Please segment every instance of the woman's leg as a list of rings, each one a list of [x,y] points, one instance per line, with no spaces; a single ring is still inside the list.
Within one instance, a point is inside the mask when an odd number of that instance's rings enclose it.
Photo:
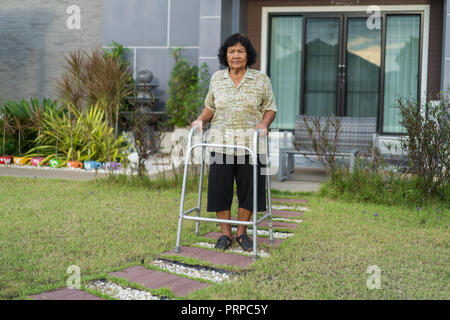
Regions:
[[[252,216],[252,211],[243,208],[239,208],[238,211],[238,220],[241,221],[250,221],[250,220]],[[246,233],[247,227],[248,226],[240,225],[237,228],[236,237],[238,237],[241,235]]]
[[[232,235],[231,226],[230,224],[222,223],[220,223],[221,231],[222,235],[226,235],[227,236],[231,239],[233,239]],[[230,210],[226,210],[224,211],[220,211],[216,213],[217,218],[220,219],[225,219],[230,220],[231,218],[231,212]]]

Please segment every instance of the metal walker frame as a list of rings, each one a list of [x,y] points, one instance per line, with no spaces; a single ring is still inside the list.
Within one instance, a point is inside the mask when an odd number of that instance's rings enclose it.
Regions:
[[[183,219],[196,221],[195,232],[199,237],[199,225],[200,221],[207,222],[252,226],[253,228],[253,253],[252,258],[254,261],[258,259],[257,252],[257,226],[266,219],[269,219],[269,243],[274,245],[272,218],[271,191],[270,186],[270,177],[266,178],[268,206],[268,213],[259,219],[257,216],[258,211],[257,206],[257,180],[258,182],[257,168],[258,140],[261,129],[255,130],[253,137],[253,145],[255,150],[242,146],[219,144],[210,144],[206,143],[206,132],[202,131],[202,143],[192,145],[192,138],[194,133],[199,127],[197,124],[190,129],[186,151],[185,163],[183,180],[179,213],[178,230],[175,250],[176,254],[181,252],[181,248],[180,244]],[[200,217],[201,205],[203,174],[204,170],[205,150],[208,147],[220,147],[242,149],[247,150],[250,154],[252,158],[253,172],[253,221],[243,221],[213,218]],[[186,185],[188,173],[188,169],[192,151],[197,147],[202,147],[202,154],[200,172],[199,184],[198,201],[197,206],[185,211],[184,210]],[[268,136],[267,132],[266,139],[266,151],[267,167],[271,166],[270,165]],[[195,211],[197,216],[188,216]]]

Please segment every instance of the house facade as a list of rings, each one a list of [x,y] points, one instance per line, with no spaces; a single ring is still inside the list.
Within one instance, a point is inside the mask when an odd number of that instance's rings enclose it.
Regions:
[[[258,53],[258,61],[253,67],[270,75],[279,111],[272,128],[287,132],[286,142],[295,126],[295,118],[297,114],[350,116],[361,117],[369,116],[377,118],[377,130],[384,142],[395,141],[401,132],[397,102],[398,97],[426,98],[433,100],[450,85],[450,9],[447,0],[195,0],[62,0],[57,3],[46,0],[3,0],[0,5],[0,103],[7,100],[33,97],[54,97],[54,82],[63,71],[64,65],[63,56],[72,50],[103,46],[107,48],[114,40],[129,49],[127,56],[134,76],[141,69],[150,69],[158,86],[156,94],[160,99],[158,107],[163,108],[167,97],[167,84],[173,64],[171,49],[181,47],[184,55],[193,63],[200,65],[206,63],[211,74],[221,68],[217,58],[218,49],[225,38],[236,31],[248,34]],[[80,28],[68,28],[70,18],[74,13],[67,9],[74,4],[79,8]]]

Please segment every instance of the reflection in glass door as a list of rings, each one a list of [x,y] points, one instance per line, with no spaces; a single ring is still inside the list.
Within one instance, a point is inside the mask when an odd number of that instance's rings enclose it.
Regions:
[[[307,115],[316,115],[323,116],[330,115],[336,112],[336,105],[338,97],[337,68],[339,57],[339,42],[340,18],[308,18],[306,21],[305,58],[304,70],[305,74],[304,83],[304,113]]]
[[[379,103],[380,77],[381,55],[381,29],[369,29],[366,24],[368,18],[347,18],[346,64],[344,66],[346,75],[344,79],[345,83],[345,116],[358,117],[376,117]]]

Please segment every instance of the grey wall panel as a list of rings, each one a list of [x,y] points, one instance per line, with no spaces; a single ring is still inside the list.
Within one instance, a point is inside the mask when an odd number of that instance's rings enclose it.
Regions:
[[[221,22],[221,45],[231,34],[232,36],[232,24],[230,21],[223,19]]]
[[[224,0],[200,0],[200,16],[221,16],[222,6],[222,1]]]
[[[208,69],[211,76],[212,76],[213,73],[221,68],[221,66],[218,59],[207,59],[199,57],[199,65],[201,65],[204,63],[206,63],[208,65]]]
[[[174,59],[169,49],[137,49],[136,63],[138,72],[141,69],[148,69],[154,74],[153,83],[158,85],[155,94],[160,100],[159,105],[164,105],[164,103],[168,97],[168,82],[170,78],[170,74],[174,65]],[[189,59],[193,64],[197,64],[198,60],[198,49],[184,49],[182,52],[183,56]]]
[[[199,40],[199,19],[200,15],[199,10],[200,9],[199,0],[171,0],[170,34],[170,46],[198,46]]]
[[[65,64],[65,58],[71,51],[96,47],[100,48],[102,44],[102,12],[103,0],[80,0],[76,2],[80,9],[81,29],[69,30],[66,23],[70,15],[66,11],[69,6],[73,5],[73,1],[67,0],[54,1],[46,0],[0,0],[0,105],[9,100],[19,100],[23,98],[28,100],[33,97],[44,98],[42,97],[57,98],[55,90],[57,79],[61,78]]]
[[[199,47],[200,52],[199,53],[201,57],[213,57],[217,56],[218,51],[221,44],[221,19],[215,18],[200,18],[200,30],[199,43],[200,49]]]
[[[168,0],[106,0],[104,7],[103,42],[104,46],[110,44],[113,40],[127,46],[167,46],[168,12]]]

